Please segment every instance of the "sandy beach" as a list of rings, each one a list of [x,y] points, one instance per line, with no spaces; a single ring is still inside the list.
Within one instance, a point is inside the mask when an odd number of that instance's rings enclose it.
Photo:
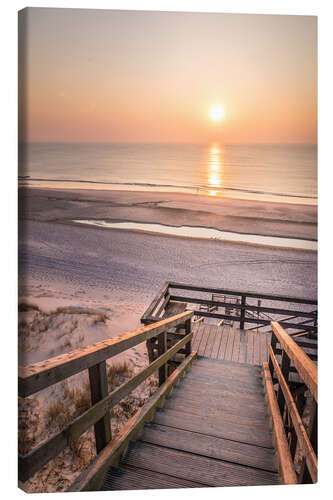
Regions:
[[[20,364],[30,364],[125,332],[140,326],[140,317],[163,282],[169,280],[233,289],[257,291],[311,298],[316,298],[317,252],[233,243],[220,241],[168,236],[134,231],[98,228],[73,223],[73,219],[91,219],[113,221],[151,222],[173,226],[184,225],[291,238],[316,239],[317,223],[317,209],[313,206],[227,199],[178,193],[37,189],[29,188],[20,189],[20,247],[19,251],[20,275]],[[25,484],[27,491],[39,491],[46,475],[52,475],[47,487],[48,491],[63,491],[94,455],[92,435],[85,438],[85,450],[70,450],[59,457],[58,464],[51,462]],[[49,435],[50,430],[39,423],[46,420],[50,409],[46,403],[48,394],[44,391],[28,400],[21,409],[26,416],[29,403],[30,430],[30,442],[33,446]],[[113,418],[114,432],[118,431],[128,416],[142,404],[154,388],[155,380],[151,379],[144,387],[139,387],[131,400],[131,413],[120,406]],[[112,364],[126,363],[118,382],[138,371],[148,363],[145,345],[140,345],[124,358],[114,359]],[[73,390],[80,391],[77,379],[70,382],[69,388],[58,384],[51,389],[52,400],[63,399]],[[82,399],[81,392],[72,397],[72,414],[81,410],[75,404],[76,399]]]
[[[101,327],[98,332],[86,334],[87,340],[96,341],[108,335],[116,335],[138,326],[141,315],[164,280],[204,284],[212,286],[316,298],[316,252],[241,244],[219,241],[167,236],[134,231],[98,228],[73,223],[73,219],[150,222],[177,226],[182,225],[205,227],[264,235],[309,239],[317,239],[317,209],[313,206],[227,199],[176,193],[163,193],[128,191],[62,190],[25,188],[20,190],[20,215],[22,223],[20,230],[20,292],[22,300],[29,300],[48,311],[61,307],[75,307],[88,308],[110,316],[113,328]],[[41,348],[37,353],[27,354],[27,363],[42,360],[47,353]]]

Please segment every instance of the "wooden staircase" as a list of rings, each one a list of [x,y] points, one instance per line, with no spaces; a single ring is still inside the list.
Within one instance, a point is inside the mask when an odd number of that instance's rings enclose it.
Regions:
[[[277,461],[273,441],[263,383],[261,366],[199,357],[193,364],[165,402],[163,408],[157,410],[151,423],[145,425],[139,439],[130,445],[121,458],[118,466],[110,468],[105,477],[102,490],[113,490],[235,486],[248,485],[269,485],[280,484]]]

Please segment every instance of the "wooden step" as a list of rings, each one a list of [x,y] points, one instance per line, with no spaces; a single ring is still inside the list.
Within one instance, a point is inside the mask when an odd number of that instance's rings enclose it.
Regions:
[[[185,392],[179,394],[179,400],[175,389],[174,396],[166,399],[164,404],[168,404],[176,409],[178,405],[185,405],[190,408],[197,409],[201,412],[202,415],[212,415],[215,413],[227,413],[237,417],[238,416],[245,416],[251,420],[261,422],[266,421],[269,416],[268,410],[265,405],[245,405],[238,401],[229,398],[225,398],[221,401],[217,402],[212,402],[208,399],[203,400],[195,393],[192,395]]]
[[[238,370],[242,372],[261,373],[261,368],[260,366],[247,363],[241,363],[228,360],[213,359],[206,357],[202,356],[198,356],[195,362],[195,366],[204,366],[212,368],[222,367],[221,368],[225,367],[229,367],[229,370]]]
[[[204,409],[203,405],[197,405],[189,404],[180,400],[176,401],[172,399],[168,399],[170,400],[166,400],[163,408],[165,411],[169,409],[175,411],[182,413],[182,414],[198,416],[199,417],[203,415]],[[237,425],[260,427],[262,429],[267,429],[267,431],[270,431],[270,422],[268,416],[253,417],[246,415],[237,415]],[[220,418],[226,421],[231,422],[235,422],[235,414],[230,412],[219,409],[215,409],[209,408],[209,418],[212,419],[217,420]]]
[[[268,416],[268,410],[264,399],[262,403],[252,403],[247,400],[245,404],[242,400],[235,398],[231,395],[226,396],[217,400],[213,400],[209,395],[200,393],[194,389],[184,388],[175,388],[172,394],[188,405],[196,403],[201,405],[204,417],[209,412],[209,408],[216,409],[223,411],[229,411],[233,413],[241,415],[264,416]]]
[[[238,370],[231,371],[227,368],[223,367],[219,369],[198,366],[196,363],[188,372],[188,377],[191,373],[196,374],[200,374],[203,376],[211,378],[213,384],[216,378],[217,382],[219,379],[224,378],[231,381],[236,381],[250,384],[255,383],[262,383],[262,376],[261,372],[256,373],[252,373],[242,372]]]
[[[211,436],[238,441],[244,443],[251,444],[268,448],[273,448],[272,435],[268,430],[261,429],[254,426],[248,427],[237,424],[237,421],[231,422],[222,415],[218,418],[214,420],[208,419],[204,415],[200,416],[184,414],[171,409],[165,410],[161,409],[156,411],[154,419],[154,423],[176,428],[204,434]]]
[[[208,382],[204,382],[196,380],[193,382],[190,378],[186,379],[186,377],[179,385],[179,387],[185,390],[194,391],[201,395],[201,393],[203,398],[207,399],[207,397],[214,399],[219,400],[225,397],[232,397],[246,401],[258,403],[264,401],[264,391],[263,386],[258,387],[258,392],[241,392],[231,386],[227,385],[223,387],[221,386],[219,387]]]
[[[207,383],[221,389],[225,388],[229,388],[240,392],[249,393],[256,393],[260,392],[263,388],[262,379],[258,378],[254,380],[239,381],[232,378],[220,376],[216,376],[213,382],[210,375],[206,374],[201,374],[203,373],[199,370],[192,369],[188,374],[184,380],[193,382],[194,383]]]
[[[195,488],[206,487],[206,485],[181,478],[171,476],[166,474],[162,474],[152,471],[132,466],[122,465],[121,468],[110,468],[104,479],[104,483],[101,489],[103,491],[132,490],[164,489],[183,488]]]
[[[265,471],[220,460],[210,458],[199,455],[141,442],[136,442],[130,446],[129,451],[122,461],[127,465],[163,474],[177,478],[184,479],[208,486],[213,486],[217,487],[222,486],[259,485],[279,484],[278,476],[276,473]]]
[[[246,444],[193,432],[164,426],[156,424],[147,424],[144,429],[140,439],[141,441],[166,447],[189,452],[208,457],[257,468],[273,472],[277,472],[277,460],[275,450]]]

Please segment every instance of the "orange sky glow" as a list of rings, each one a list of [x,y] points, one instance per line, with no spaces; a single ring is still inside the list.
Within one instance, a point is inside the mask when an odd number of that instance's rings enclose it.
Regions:
[[[138,12],[92,10],[28,8],[25,12],[25,20],[20,22],[19,86],[21,123],[19,134],[21,141],[142,142],[206,142],[218,141],[222,143],[317,143],[317,21],[315,17],[295,16]],[[223,111],[221,119],[212,120],[211,109],[219,106]]]

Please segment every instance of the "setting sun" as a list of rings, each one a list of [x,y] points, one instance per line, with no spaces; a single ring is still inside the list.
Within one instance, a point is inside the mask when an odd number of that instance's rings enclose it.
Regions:
[[[217,121],[221,120],[224,116],[224,109],[220,106],[213,106],[210,111],[210,116],[213,121]]]

